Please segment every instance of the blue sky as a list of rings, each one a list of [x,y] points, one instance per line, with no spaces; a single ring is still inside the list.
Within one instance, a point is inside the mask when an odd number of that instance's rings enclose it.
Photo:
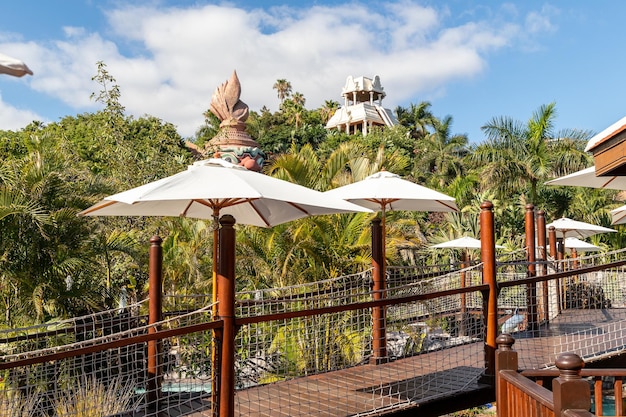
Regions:
[[[0,75],[0,130],[17,130],[33,120],[48,122],[101,108],[89,96],[100,89],[90,78],[96,73],[96,62],[103,61],[121,89],[121,101],[128,113],[137,117],[148,114],[174,124],[182,135],[189,138],[200,127],[214,90],[236,70],[242,85],[241,99],[255,111],[264,106],[276,111],[279,102],[272,84],[283,77],[291,82],[294,91],[304,94],[307,108],[315,108],[332,99],[342,103],[341,90],[348,75],[372,77],[379,74],[387,95],[382,105],[390,108],[428,101],[435,116],[453,116],[452,133],[466,133],[473,144],[485,140],[480,127],[493,118],[506,115],[525,122],[542,104],[557,103],[556,129],[575,128],[597,133],[626,115],[623,99],[625,87],[623,48],[626,43],[626,32],[621,28],[626,2],[602,0],[592,2],[580,0],[510,2],[475,0],[424,1],[412,0],[355,2],[329,1],[296,2],[274,1],[191,1],[29,0],[0,6],[0,52],[24,60],[35,75],[18,78]]]

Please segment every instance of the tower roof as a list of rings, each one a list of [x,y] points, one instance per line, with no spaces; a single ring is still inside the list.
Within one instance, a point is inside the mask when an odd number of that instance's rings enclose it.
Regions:
[[[370,101],[370,93],[373,92],[376,99],[380,100],[386,96],[378,75],[373,78],[374,79],[362,76],[358,77],[348,76],[345,85],[342,90],[342,96],[351,100],[356,95],[356,102],[363,102]]]

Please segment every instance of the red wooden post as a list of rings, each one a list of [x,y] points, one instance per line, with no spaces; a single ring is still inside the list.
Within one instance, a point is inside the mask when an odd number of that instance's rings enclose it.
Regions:
[[[460,309],[459,332],[459,336],[466,336],[467,332],[466,323],[468,318],[467,311],[467,306],[466,293],[462,293],[460,296]],[[466,286],[466,273],[465,269],[471,267],[471,262],[469,252],[467,249],[464,249],[462,253],[462,262],[461,266],[462,270],[460,274],[460,287],[463,288]]]
[[[508,334],[502,334],[497,337],[496,341],[498,346],[496,353],[495,366],[496,364],[496,402],[499,417],[508,417],[507,412],[509,408],[508,405],[508,397],[506,388],[506,384],[502,384],[500,377],[500,370],[511,370],[518,371],[518,353],[512,349],[515,339]]]
[[[526,205],[525,222],[525,228],[528,266],[527,267],[527,277],[536,277],[536,258],[535,235],[535,228],[534,207],[531,203]],[[527,297],[527,330],[533,331],[538,329],[537,305],[536,290],[536,283],[526,285]]]
[[[496,336],[498,331],[497,314],[497,303],[496,270],[495,247],[495,239],[493,205],[491,202],[487,201],[481,204],[480,221],[481,259],[483,263],[483,284],[489,284],[489,290],[487,294],[483,294],[483,307],[484,311],[486,332],[485,341],[485,363],[486,367],[485,376],[491,378],[495,377],[495,362]]]
[[[162,257],[162,240],[159,236],[154,236],[150,239],[149,266],[149,311],[148,324],[151,325],[162,321]],[[161,343],[157,340],[148,340],[147,359],[147,398],[148,406],[152,408],[157,408],[161,386],[160,357]],[[154,325],[148,328],[148,334],[156,333],[158,330]]]
[[[555,364],[560,372],[560,376],[554,380],[552,386],[554,405],[554,411],[555,417],[562,417],[565,410],[589,410],[591,406],[590,389],[589,384],[581,378],[581,370],[584,366],[583,360],[577,355],[573,353],[563,353],[556,359]]]
[[[556,230],[554,226],[550,226],[548,229],[549,251],[551,257],[555,260],[557,259],[557,243]]]
[[[553,260],[557,261],[557,243],[556,230],[554,226],[550,226],[548,229],[548,234],[550,250],[550,255]],[[557,311],[554,313],[560,313],[562,308],[561,305],[561,288],[560,279],[556,279],[556,299]],[[559,269],[558,262],[555,262],[556,266],[555,270],[558,272]]]
[[[220,417],[234,417],[235,377],[235,338],[236,334],[235,321],[235,231],[234,227],[235,221],[234,217],[230,215],[224,215],[220,220],[218,269],[217,273],[218,287],[219,317],[223,322],[220,375],[220,387],[218,411]]]
[[[545,213],[542,209],[537,212],[537,240],[539,248],[539,260],[541,264],[540,270],[537,272],[542,276],[547,274],[546,262],[547,260],[547,247],[546,232]],[[542,281],[542,299],[543,319],[547,321],[549,318],[549,309],[548,286],[547,281]]]
[[[380,219],[376,218],[372,222],[371,230],[372,236],[373,293],[373,300],[383,300],[386,296],[386,278],[383,272],[384,253],[383,248],[383,231]],[[386,338],[386,306],[377,306],[372,309],[373,328],[372,341],[373,352],[369,363],[378,364],[387,361]]]

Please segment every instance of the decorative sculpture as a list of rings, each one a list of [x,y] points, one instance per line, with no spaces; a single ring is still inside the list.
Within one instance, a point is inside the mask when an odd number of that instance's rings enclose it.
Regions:
[[[249,114],[249,108],[244,102],[240,100],[241,86],[235,70],[230,79],[218,87],[213,94],[210,106],[210,111],[221,120],[219,133],[207,143],[207,148],[214,152],[214,157],[222,158],[232,163],[244,166],[249,170],[260,171],[266,158],[264,152],[259,148],[259,144],[246,132],[246,121]]]

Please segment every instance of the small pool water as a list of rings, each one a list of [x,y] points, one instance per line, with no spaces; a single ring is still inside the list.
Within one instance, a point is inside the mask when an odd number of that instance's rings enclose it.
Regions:
[[[602,412],[603,416],[615,416],[615,400],[616,399],[612,398],[603,397],[602,404]],[[591,406],[591,410],[592,414],[595,410],[595,403],[592,397]]]

